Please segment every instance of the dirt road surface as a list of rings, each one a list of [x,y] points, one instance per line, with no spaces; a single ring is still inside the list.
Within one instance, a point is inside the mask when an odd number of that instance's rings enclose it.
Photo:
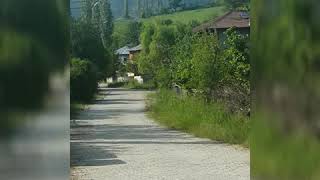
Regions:
[[[71,123],[71,164],[72,168],[71,179],[118,180],[197,180],[250,180],[250,157],[249,150],[236,146],[221,143],[200,138],[196,138],[188,134],[172,130],[162,127],[146,116],[145,111],[145,97],[148,92],[123,89],[113,89],[101,88],[100,94],[103,95],[101,99],[96,101],[78,115]]]

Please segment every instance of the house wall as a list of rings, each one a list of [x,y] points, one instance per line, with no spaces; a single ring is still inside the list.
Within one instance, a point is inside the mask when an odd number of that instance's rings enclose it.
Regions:
[[[138,55],[140,52],[141,51],[130,51],[129,57],[129,61],[130,59],[131,61],[135,59],[133,58]]]

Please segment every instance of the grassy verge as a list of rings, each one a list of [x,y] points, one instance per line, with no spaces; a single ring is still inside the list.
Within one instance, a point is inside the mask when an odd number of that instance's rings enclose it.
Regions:
[[[290,133],[286,133],[274,124],[272,124],[267,120],[276,118],[264,115],[260,115],[253,119],[254,121],[250,143],[251,155],[251,172],[255,180],[256,179],[292,180],[316,180],[320,179],[320,141],[315,137],[302,129]]]
[[[208,138],[234,144],[241,144],[248,147],[249,146],[248,139],[249,127],[250,123],[248,118],[241,115],[234,115],[226,112],[222,105],[211,103],[207,103],[200,99],[195,97],[183,96],[178,96],[170,91],[162,90],[155,94],[149,95],[149,102],[148,107],[153,118],[162,124],[174,129],[181,130],[195,135],[195,136]]]
[[[127,82],[117,82],[108,84],[108,88],[119,88],[136,89],[147,90],[151,90],[155,88],[153,83],[149,82],[141,84],[134,80],[130,80]]]
[[[126,83],[124,87],[130,89],[139,89],[150,90],[154,89],[154,87],[153,83],[147,83],[149,82],[141,84],[134,80],[131,80],[127,83]]]

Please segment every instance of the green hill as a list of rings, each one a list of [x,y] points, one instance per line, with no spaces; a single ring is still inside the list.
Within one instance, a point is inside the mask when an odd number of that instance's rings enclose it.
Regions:
[[[197,21],[201,23],[212,19],[221,15],[224,13],[225,13],[226,9],[224,6],[221,6],[217,7],[213,7],[200,9],[185,11],[178,12],[170,14],[163,15],[151,17],[150,18],[142,19],[143,22],[148,22],[156,20],[160,20],[169,19],[173,21],[178,22],[184,23],[186,24],[192,21]]]
[[[196,21],[200,23],[202,23],[215,18],[222,15],[226,12],[226,8],[223,6],[217,6],[219,7],[214,7],[198,9],[194,10],[182,11],[170,14],[155,16],[148,18],[138,20],[143,23],[148,23],[152,22],[156,20],[162,20],[169,19],[175,22],[179,22],[185,24],[190,23],[188,22]],[[113,36],[117,38],[119,42],[118,46],[122,46],[126,44],[125,41],[127,34],[130,33],[128,28],[130,23],[134,21],[133,19],[128,19],[118,18],[114,23],[114,32]]]

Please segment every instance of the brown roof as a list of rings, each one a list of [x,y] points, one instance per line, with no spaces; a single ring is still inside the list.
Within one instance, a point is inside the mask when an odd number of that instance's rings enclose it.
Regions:
[[[203,30],[210,29],[223,29],[233,27],[242,28],[246,28],[250,27],[250,20],[249,16],[246,12],[240,11],[230,11],[224,15],[214,20],[194,28],[193,31],[194,32],[205,31]]]

